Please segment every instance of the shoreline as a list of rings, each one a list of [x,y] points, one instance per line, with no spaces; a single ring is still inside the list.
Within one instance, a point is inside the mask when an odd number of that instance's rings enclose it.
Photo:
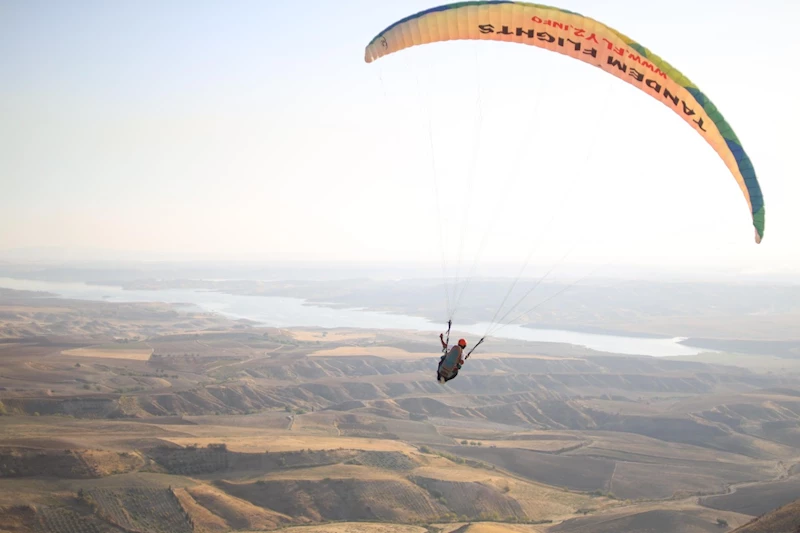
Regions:
[[[124,293],[131,292],[132,301],[140,301],[152,294],[152,301],[164,301],[174,306],[217,314],[236,321],[240,320],[254,326],[306,327],[313,326],[325,329],[336,327],[372,330],[395,329],[412,329],[420,331],[431,331],[446,328],[446,324],[439,324],[423,311],[413,314],[404,313],[401,306],[388,306],[380,308],[373,305],[361,306],[332,302],[330,294],[322,296],[326,301],[287,295],[287,286],[279,295],[250,290],[241,287],[221,287],[215,283],[185,280],[179,283],[154,281],[121,284],[81,282],[90,288],[116,287],[117,297],[125,299]],[[689,355],[684,350],[705,351],[725,351],[723,339],[663,335],[624,328],[574,324],[564,325],[549,321],[533,324],[515,324],[516,333],[506,338],[531,342],[568,345],[588,348],[594,351],[630,355],[647,355],[656,357]],[[287,304],[291,308],[309,308],[308,313],[301,311],[296,324],[289,324],[294,321],[291,313],[281,318],[286,324],[270,324],[269,314],[260,317],[258,312],[250,313],[223,305],[205,306],[191,298],[182,298],[180,303],[160,299],[159,291],[176,290],[156,287],[174,287],[180,285],[179,291],[206,293],[212,292],[233,297],[287,298],[295,301]],[[8,290],[22,292],[13,294],[74,300],[76,296],[46,285],[60,283],[30,280],[41,284],[37,291],[12,288]],[[368,317],[345,324],[347,317],[337,319],[331,316],[313,324],[315,307],[321,309],[340,310],[352,313],[368,313],[385,315],[385,317]],[[463,320],[454,325],[454,330],[465,329],[464,333],[481,335],[480,320]],[[77,296],[78,299],[98,301],[116,301],[101,291],[87,296]],[[147,285],[147,289],[138,289],[130,285]],[[636,340],[646,341],[639,348],[635,345]],[[273,303],[263,305],[264,312],[268,310]],[[684,349],[670,350],[665,344]],[[396,313],[398,321],[396,325],[392,318]],[[546,338],[536,338],[539,331]],[[647,341],[653,341],[653,346],[647,346]],[[257,304],[256,312],[263,306]],[[579,336],[570,340],[569,335]],[[785,349],[794,349],[793,344]],[[618,345],[612,337],[617,337]],[[326,326],[325,321],[333,322]]]

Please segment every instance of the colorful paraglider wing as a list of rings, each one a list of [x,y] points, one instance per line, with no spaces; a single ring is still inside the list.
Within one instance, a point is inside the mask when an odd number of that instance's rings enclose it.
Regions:
[[[553,7],[503,0],[454,3],[426,10],[392,24],[372,40],[366,48],[365,59],[368,63],[384,56],[412,46],[451,40],[484,40],[505,41],[531,45],[566,55],[598,67],[629,83],[665,104],[692,126],[717,152],[733,175],[743,193],[752,214],[756,242],[760,242],[764,234],[765,214],[763,197],[753,166],[732,129],[711,101],[691,82],[677,70],[643,46],[604,24],[572,12]]]

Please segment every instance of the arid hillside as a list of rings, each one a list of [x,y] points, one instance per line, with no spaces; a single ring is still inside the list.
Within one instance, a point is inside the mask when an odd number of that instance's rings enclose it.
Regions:
[[[791,358],[783,372],[761,371],[750,366],[682,359],[622,356],[564,345],[497,340],[468,362],[459,378],[443,386],[431,377],[437,356],[429,338],[416,332],[266,328],[164,305],[77,302],[15,292],[0,303],[6,337],[0,348],[0,529],[17,533],[224,531],[288,530],[304,533],[327,531],[426,532],[556,531],[560,532],[655,531],[659,533],[728,531],[797,498],[800,480],[800,388]]]
[[[800,499],[760,516],[751,522],[735,530],[735,533],[795,533],[800,530]]]

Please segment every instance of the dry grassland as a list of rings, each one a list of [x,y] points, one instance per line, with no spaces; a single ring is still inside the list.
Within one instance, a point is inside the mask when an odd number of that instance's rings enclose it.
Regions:
[[[261,480],[313,480],[317,481],[327,479],[349,479],[368,480],[387,479],[398,480],[406,478],[399,474],[385,469],[343,464],[286,470],[274,472],[263,476],[258,476]]]
[[[210,514],[221,519],[234,529],[272,529],[283,523],[290,521],[289,517],[273,511],[254,505],[247,501],[237,498],[208,485],[199,485],[187,488],[187,496],[192,498],[197,504],[208,510]]]
[[[145,361],[149,360],[153,352],[153,348],[111,349],[99,347],[93,348],[81,348],[62,351],[62,355],[94,358],[117,359],[125,359],[141,361]]]
[[[323,331],[291,329],[288,334],[295,339],[304,342],[325,342],[329,343],[358,341],[361,342],[374,342],[377,338],[377,334],[373,333],[344,331],[329,330]]]
[[[390,440],[342,437],[306,436],[272,435],[265,434],[261,436],[237,437],[229,437],[222,435],[211,437],[166,437],[165,439],[182,446],[196,444],[204,448],[207,444],[224,443],[230,451],[250,453],[262,453],[266,450],[273,452],[296,451],[306,449],[316,450],[349,449],[370,451],[395,451],[408,453],[416,451],[414,447],[403,442]]]

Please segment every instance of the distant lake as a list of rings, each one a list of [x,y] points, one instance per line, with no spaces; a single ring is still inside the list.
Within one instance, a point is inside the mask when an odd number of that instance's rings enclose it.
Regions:
[[[296,327],[394,329],[438,332],[443,331],[443,325],[421,317],[379,312],[362,309],[341,309],[310,304],[298,298],[235,295],[216,291],[196,289],[126,290],[119,287],[70,282],[56,282],[7,278],[0,277],[0,288],[50,292],[63,298],[115,302],[162,302],[174,304],[191,304],[205,311],[218,313],[228,317],[248,319],[270,327]],[[537,329],[513,325],[505,327],[494,335],[499,338],[541,342],[563,343],[587,347],[594,350],[619,354],[660,356],[680,356],[693,355],[711,350],[681,345],[682,338],[650,338],[597,334],[555,329]],[[488,323],[480,323],[457,328],[479,337],[487,331]],[[432,338],[433,351],[439,351],[436,340]]]

